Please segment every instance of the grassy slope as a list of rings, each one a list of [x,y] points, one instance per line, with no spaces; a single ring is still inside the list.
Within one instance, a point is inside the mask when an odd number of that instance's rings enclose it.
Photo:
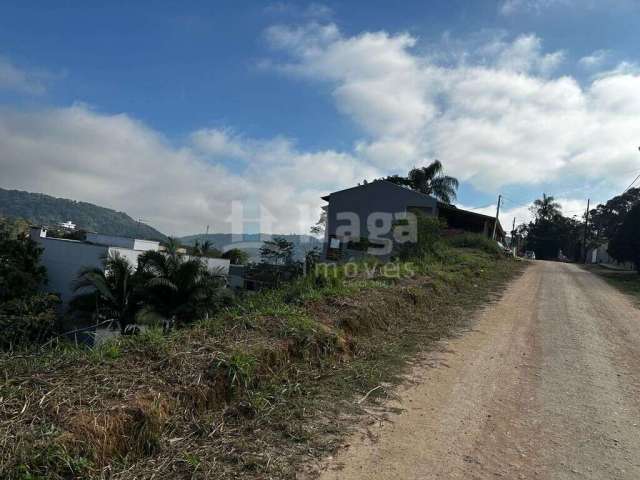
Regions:
[[[408,358],[467,322],[471,311],[490,299],[507,280],[523,268],[520,264],[476,250],[452,248],[440,258],[431,258],[418,266],[419,276],[397,280],[374,278],[339,279],[319,287],[302,282],[284,291],[266,292],[205,322],[166,338],[154,331],[136,338],[119,340],[94,351],[52,349],[43,353],[0,357],[0,478],[98,478],[101,472],[113,472],[116,478],[230,478],[292,478],[302,462],[331,453],[357,416],[360,406],[355,402],[375,386],[398,381]],[[363,404],[377,402],[384,389],[377,389]]]
[[[609,283],[616,288],[630,296],[636,304],[640,305],[640,276],[637,272],[625,271],[619,271],[605,268],[598,266],[588,266],[587,269],[592,272],[597,274],[605,279]]]

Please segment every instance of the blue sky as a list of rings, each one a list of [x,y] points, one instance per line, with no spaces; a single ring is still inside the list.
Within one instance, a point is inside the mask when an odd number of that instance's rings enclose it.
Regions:
[[[403,172],[438,157],[449,171],[463,180],[459,193],[459,204],[490,212],[499,192],[506,196],[503,223],[526,220],[526,203],[545,191],[562,198],[567,214],[579,213],[588,196],[599,202],[624,189],[640,169],[638,122],[640,115],[640,71],[637,47],[640,43],[640,3],[630,0],[537,0],[403,2],[392,8],[390,2],[105,2],[0,2],[0,168],[0,187],[37,191],[84,200],[127,211],[173,234],[200,232],[208,224],[218,231],[229,231],[233,205],[261,205],[273,224],[261,226],[275,232],[304,232],[317,216],[320,195],[380,175]]]

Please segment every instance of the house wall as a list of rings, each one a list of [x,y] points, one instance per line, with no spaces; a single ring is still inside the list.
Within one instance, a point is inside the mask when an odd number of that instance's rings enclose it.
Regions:
[[[415,207],[426,213],[430,211],[432,215],[437,215],[437,203],[435,199],[385,181],[377,181],[368,184],[333,193],[329,196],[329,204],[327,212],[327,238],[335,235],[339,226],[350,224],[345,220],[338,220],[338,214],[342,212],[353,212],[358,216],[360,223],[360,238],[370,238],[370,232],[366,222],[372,212],[379,212],[393,214],[406,212],[408,207]],[[391,238],[391,231],[386,238]]]
[[[95,245],[77,241],[52,238],[39,238],[37,240],[43,250],[41,258],[41,263],[47,270],[48,283],[45,287],[46,291],[59,294],[65,307],[74,295],[73,284],[77,277],[78,272],[84,267],[101,267],[102,259],[107,253],[108,247],[100,245]]]
[[[228,275],[230,266],[230,260],[226,259],[214,258],[208,258],[204,257],[201,259],[205,261],[209,270],[219,270],[222,275]]]
[[[133,249],[134,247],[135,239],[131,238],[108,235],[101,234],[95,233],[86,233],[86,241],[95,244],[99,245],[117,247]]]
[[[147,251],[151,250],[155,251],[159,251],[160,247],[160,242],[147,240],[135,239],[133,246],[133,250]]]

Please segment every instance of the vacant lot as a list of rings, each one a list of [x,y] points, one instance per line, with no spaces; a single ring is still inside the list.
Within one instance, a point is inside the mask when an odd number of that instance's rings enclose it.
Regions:
[[[468,322],[474,309],[502,291],[502,285],[522,269],[522,264],[483,251],[452,247],[418,265],[419,275],[392,280],[376,274],[313,285],[304,282],[253,297],[194,327],[166,336],[154,331],[136,337],[120,339],[93,351],[61,346],[42,351],[0,356],[0,478],[89,478],[292,478],[302,464],[333,452],[364,407],[383,398],[404,371],[407,359]]]

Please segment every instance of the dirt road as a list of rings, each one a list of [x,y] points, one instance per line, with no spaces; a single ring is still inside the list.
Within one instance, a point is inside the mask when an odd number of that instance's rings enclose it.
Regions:
[[[446,343],[442,351],[431,355],[413,370],[416,383],[401,391],[398,405],[405,411],[350,438],[350,446],[341,451],[326,467],[321,479],[370,479],[399,480],[422,479],[640,479],[640,311],[624,296],[597,277],[575,265],[536,261],[508,290],[502,299],[480,314],[471,331]]]

